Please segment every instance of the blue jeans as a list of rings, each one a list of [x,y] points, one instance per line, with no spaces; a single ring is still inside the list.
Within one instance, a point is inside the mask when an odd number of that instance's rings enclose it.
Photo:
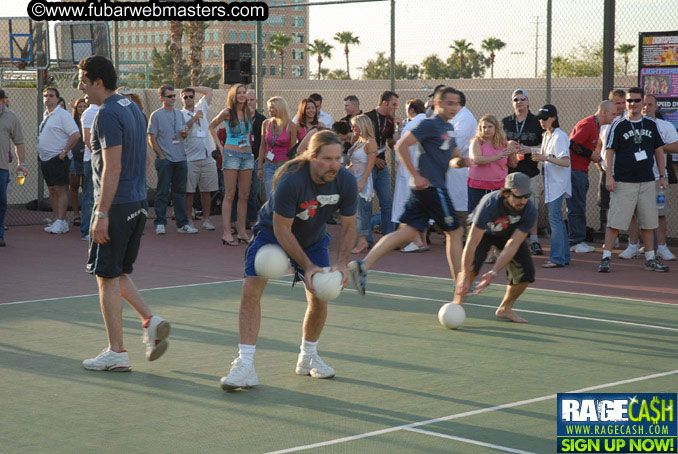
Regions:
[[[277,170],[284,165],[286,161],[276,163],[268,162],[264,162],[263,176],[265,189],[266,193],[266,197],[267,201],[270,200],[272,193],[274,175]]]
[[[547,203],[549,224],[551,229],[550,256],[550,262],[564,265],[570,262],[570,254],[569,243],[565,223],[562,214],[562,205],[564,194],[551,202]]]
[[[489,189],[481,189],[468,187],[467,193],[468,195],[468,200],[467,211],[470,216],[471,213],[479,203],[483,196],[493,191]]]
[[[371,238],[371,223],[372,213],[371,215],[372,207],[372,201],[366,201],[363,197],[358,196],[357,223],[357,236],[368,236]]]
[[[4,239],[5,218],[7,210],[7,188],[9,181],[9,171],[4,169],[0,169],[0,240]]]
[[[173,162],[166,159],[156,159],[155,164],[158,179],[157,188],[154,205],[156,216],[155,225],[167,225],[166,212],[169,200],[170,184],[172,189],[174,211],[176,219],[176,224],[179,229],[188,223],[185,204],[185,198],[187,178],[187,161]]]
[[[252,180],[250,188],[250,193],[248,201],[247,216],[247,220],[250,225],[253,225],[256,221],[258,217],[259,207],[260,209],[258,196],[260,185],[260,181],[257,176],[258,168],[258,161],[255,160],[254,165],[252,176]]]
[[[89,234],[90,221],[93,205],[93,191],[92,172],[91,161],[84,161],[84,184],[82,200],[82,209],[80,230],[82,238]]]
[[[588,172],[573,170],[571,173],[572,193],[572,197],[566,199],[568,217],[569,241],[569,245],[575,245],[585,241],[586,235],[586,202],[587,192],[589,187]]]
[[[380,206],[381,228],[383,234],[387,234],[393,231],[394,226],[391,220],[392,214],[392,199],[390,175],[389,170],[387,166],[380,170],[375,166],[372,172],[373,183],[378,197]]]

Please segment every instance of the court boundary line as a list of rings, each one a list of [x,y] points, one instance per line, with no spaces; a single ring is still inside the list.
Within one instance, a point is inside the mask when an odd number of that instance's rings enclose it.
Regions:
[[[476,440],[455,436],[445,434],[437,432],[416,428],[407,428],[402,430],[404,430],[416,433],[443,438],[476,445],[484,447],[487,447],[506,452],[517,454],[537,454],[537,453],[517,449]]]
[[[639,302],[672,306],[674,307],[678,305],[674,303],[662,302],[657,301],[631,298],[626,297],[608,296],[578,292],[563,291],[559,290],[537,288],[528,286],[527,291],[534,291],[536,290],[545,292],[549,292],[572,295],[576,295],[590,297],[615,299],[634,302]],[[408,277],[423,278],[427,278],[454,282],[451,278],[447,278],[436,276],[429,276],[395,272],[378,270],[369,270],[368,273],[380,273],[394,275],[399,275]],[[489,286],[495,286],[506,287],[506,284],[497,284],[493,283]]]
[[[384,434],[417,427],[461,418],[530,404],[552,399],[557,398],[557,393],[544,396],[478,409],[427,420],[391,427],[326,441],[268,452],[267,454],[282,454],[322,447]],[[678,369],[674,370],[597,385],[565,392],[568,393],[581,393],[642,381],[678,374]]]

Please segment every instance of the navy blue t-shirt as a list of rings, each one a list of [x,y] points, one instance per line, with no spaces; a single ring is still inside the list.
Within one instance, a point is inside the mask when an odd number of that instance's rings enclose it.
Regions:
[[[430,182],[433,187],[442,188],[446,188],[446,174],[452,154],[456,145],[454,127],[448,122],[442,119],[439,115],[435,115],[434,117],[422,120],[417,127],[410,131],[418,140],[423,150],[419,158],[419,173]]]
[[[537,212],[532,202],[528,201],[522,211],[517,211],[509,209],[500,195],[500,189],[484,195],[481,199],[478,205],[470,215],[474,226],[485,231],[487,235],[499,238],[510,238],[516,229],[520,229],[523,233],[528,233],[537,220]]]
[[[341,167],[336,177],[332,182],[319,185],[313,182],[310,173],[310,166],[306,164],[296,172],[294,163],[280,179],[277,184],[271,200],[264,204],[259,213],[258,221],[252,230],[261,230],[273,236],[273,211],[284,218],[294,218],[292,226],[292,232],[302,248],[307,248],[326,237],[326,222],[338,208],[341,216],[352,216],[356,214],[358,192],[356,179],[346,168]]]
[[[656,125],[655,119],[643,116],[639,121],[632,121],[625,117],[615,120],[610,127],[606,148],[614,150],[614,158],[613,175],[615,181],[636,183],[641,182],[649,182],[655,180],[653,169],[655,160],[654,155],[655,149],[665,145]]]
[[[91,130],[91,141],[94,197],[95,204],[99,203],[103,163],[102,149],[122,145],[121,159],[121,172],[118,185],[113,204],[118,204],[141,201],[147,199],[146,186],[146,120],[137,104],[118,94],[114,94],[105,100],[101,106],[94,120]]]

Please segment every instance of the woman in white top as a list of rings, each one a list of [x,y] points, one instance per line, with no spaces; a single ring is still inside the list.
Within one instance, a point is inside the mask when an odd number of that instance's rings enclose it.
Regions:
[[[546,131],[543,137],[540,154],[532,153],[532,160],[543,162],[544,195],[544,201],[548,209],[548,217],[551,230],[550,260],[542,264],[542,268],[560,268],[570,263],[570,251],[567,230],[562,215],[563,198],[571,196],[571,173],[569,151],[569,136],[559,128],[556,106],[547,104],[540,109],[537,115],[541,125]]]
[[[366,115],[362,114],[351,119],[351,123],[355,142],[348,152],[350,163],[347,169],[353,174],[357,181],[359,194],[358,201],[357,219],[358,229],[357,235],[358,237],[356,246],[351,252],[355,254],[364,252],[368,250],[367,236],[370,226],[372,202],[375,193],[371,173],[376,160],[377,150],[377,145],[371,120]]]
[[[410,186],[411,176],[404,165],[400,164],[400,159],[397,153],[394,153],[399,164],[396,175],[393,195],[392,212],[392,217],[391,221],[395,224],[399,223],[400,216],[404,213],[406,204],[409,199],[411,191]],[[401,136],[402,138],[407,131],[414,129],[422,120],[426,118],[424,105],[422,101],[418,99],[412,99],[407,101],[406,108],[408,119],[404,124]],[[426,232],[420,232],[418,237],[412,242],[400,249],[401,252],[419,252],[429,250],[426,241]],[[413,166],[417,167],[419,155],[419,144],[408,147]]]

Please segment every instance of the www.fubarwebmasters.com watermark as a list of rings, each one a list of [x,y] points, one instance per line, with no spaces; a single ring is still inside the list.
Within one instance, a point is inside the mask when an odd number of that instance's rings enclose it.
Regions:
[[[224,21],[244,21],[255,20],[264,21],[269,17],[268,6],[264,1],[254,2],[234,2],[228,3],[206,2],[202,0],[184,1],[163,1],[155,0],[132,2],[112,2],[108,0],[90,0],[85,3],[79,2],[62,2],[56,3],[45,0],[33,0],[28,4],[27,11],[29,16],[36,21],[53,20],[80,21],[115,20],[174,20],[207,21],[211,20]]]

